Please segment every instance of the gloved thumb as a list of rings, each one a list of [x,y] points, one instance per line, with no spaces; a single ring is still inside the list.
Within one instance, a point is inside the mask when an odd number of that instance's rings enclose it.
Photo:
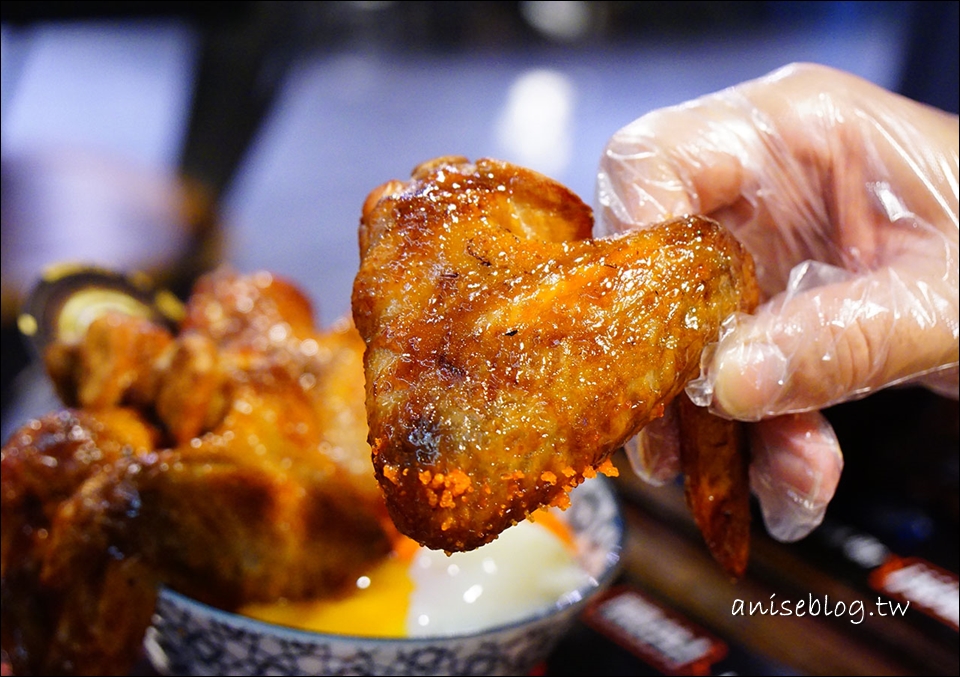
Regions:
[[[793,270],[787,291],[757,309],[753,315],[739,317],[735,325],[703,358],[700,378],[687,387],[693,401],[736,419],[753,420],[789,413],[814,410],[863,396],[888,385],[912,381],[926,383],[957,398],[958,313],[955,282],[946,281],[939,287],[933,282],[890,267],[859,276],[827,265],[808,262]]]

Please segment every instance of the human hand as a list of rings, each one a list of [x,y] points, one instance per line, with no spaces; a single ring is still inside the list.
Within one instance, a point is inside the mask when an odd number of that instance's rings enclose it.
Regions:
[[[607,144],[598,174],[596,235],[613,235],[684,213],[708,214],[732,231],[753,255],[764,300],[753,315],[737,317],[703,357],[700,377],[686,388],[693,401],[724,416],[751,422],[751,487],[759,499],[768,531],[783,541],[798,540],[819,524],[838,483],[843,462],[836,435],[818,410],[896,384],[920,384],[948,397],[958,396],[958,118],[894,94],[847,73],[816,65],[794,64],[754,80],[676,107],[651,112],[616,133]],[[626,449],[638,473],[655,482],[670,479],[678,470],[676,431],[669,415],[648,426]]]

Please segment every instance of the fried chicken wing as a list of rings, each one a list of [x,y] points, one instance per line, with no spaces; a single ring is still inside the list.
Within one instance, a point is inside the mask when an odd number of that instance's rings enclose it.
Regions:
[[[365,356],[369,434],[375,471],[393,521],[402,532],[429,547],[453,552],[481,546],[543,505],[564,505],[569,490],[597,472],[609,471],[611,454],[664,409],[698,371],[702,348],[717,337],[723,319],[755,302],[756,288],[751,259],[734,238],[712,221],[698,217],[677,218],[650,229],[608,239],[589,239],[592,221],[590,209],[567,189],[537,173],[499,161],[450,157],[431,161],[415,169],[410,183],[391,182],[373,191],[365,203],[360,229],[361,264],[353,289],[353,318],[368,347]]]
[[[62,391],[82,406],[88,404],[84,392],[93,393],[99,407],[61,412],[30,423],[13,435],[2,450],[3,642],[17,674],[128,673],[150,620],[158,584],[163,584],[215,606],[231,610],[244,603],[320,597],[340,592],[374,561],[387,555],[391,549],[386,512],[371,468],[363,396],[362,341],[350,322],[321,333],[313,328],[310,306],[295,288],[269,275],[240,276],[224,270],[203,278],[191,298],[182,331],[157,345],[146,367],[123,351],[145,354],[137,333],[154,334],[135,317],[112,315],[97,319],[79,344],[53,347]],[[84,373],[83,387],[72,375]]]

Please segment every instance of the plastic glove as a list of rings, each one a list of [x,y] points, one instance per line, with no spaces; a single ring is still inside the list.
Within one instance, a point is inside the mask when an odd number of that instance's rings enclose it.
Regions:
[[[818,409],[860,397],[893,384],[916,383],[953,398],[958,394],[958,118],[894,94],[847,73],[811,64],[793,64],[766,76],[682,105],[649,113],[618,132],[607,142],[597,182],[597,236],[611,235],[684,213],[707,214],[731,230],[753,255],[765,301],[753,315],[733,318],[717,343],[704,352],[700,378],[687,386],[692,400],[724,416],[752,422],[751,487],[759,499],[768,531],[780,540],[797,540],[818,525],[836,488],[843,462],[836,436]],[[669,416],[647,427],[627,448],[637,473],[655,482],[665,481],[678,472],[676,434]]]

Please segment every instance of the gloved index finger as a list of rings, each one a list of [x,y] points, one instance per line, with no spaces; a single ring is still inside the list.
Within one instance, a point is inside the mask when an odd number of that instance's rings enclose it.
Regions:
[[[918,278],[907,270],[888,268],[859,275],[810,261],[794,271],[788,291],[759,308],[753,315],[740,317],[735,326],[702,356],[701,378],[687,386],[691,396],[701,405],[710,404],[733,418],[755,420],[775,415],[819,409],[865,395],[895,383],[920,378],[955,367],[958,361],[956,288]]]
[[[744,178],[743,163],[743,144],[737,135],[745,131],[742,117],[716,104],[714,96],[682,106],[660,110],[642,117],[619,131],[610,139],[601,158],[597,184],[598,221],[595,230],[597,235],[611,235],[684,214],[709,214],[740,200]]]

